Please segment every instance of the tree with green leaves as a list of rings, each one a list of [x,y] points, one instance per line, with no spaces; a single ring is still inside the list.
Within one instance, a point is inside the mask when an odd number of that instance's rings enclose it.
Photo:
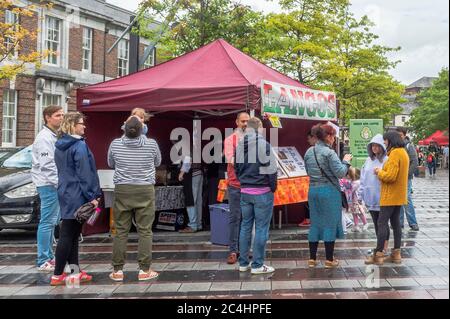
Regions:
[[[28,30],[23,24],[23,20],[31,17],[36,14],[37,8],[42,7],[52,8],[52,5],[41,1],[40,5],[28,4],[24,6],[18,6],[11,0],[0,0],[0,11],[1,15],[0,24],[0,80],[7,79],[13,79],[19,74],[25,72],[27,65],[35,65],[36,69],[40,67],[42,59],[46,57],[50,54],[57,54],[48,50],[41,52],[33,51],[25,47],[25,44],[36,40],[37,32],[32,30]]]
[[[350,3],[346,0],[333,1],[329,0],[279,0],[285,12],[267,16],[257,37],[249,42],[249,52],[266,63],[314,88],[336,92],[339,103],[341,124],[346,125],[351,118],[382,118],[386,125],[391,118],[391,114],[399,111],[403,86],[387,72],[395,67],[398,61],[390,61],[387,57],[388,53],[399,50],[399,48],[391,48],[373,43],[379,37],[369,31],[373,23],[365,16],[357,20],[350,11]]]
[[[418,140],[428,137],[437,130],[448,130],[449,126],[449,68],[444,68],[440,71],[438,79],[434,80],[432,86],[419,93],[417,99],[420,106],[413,110],[408,125],[412,126]]]
[[[254,32],[254,26],[261,19],[262,15],[254,11],[249,7],[232,0],[145,0],[140,4],[139,27],[139,32],[141,36],[155,40],[162,33],[159,43],[160,52],[166,53],[163,59],[175,57],[194,50],[215,40],[222,38],[238,48],[244,48],[248,38],[252,37]],[[164,21],[158,28],[152,30],[146,27],[153,19]]]

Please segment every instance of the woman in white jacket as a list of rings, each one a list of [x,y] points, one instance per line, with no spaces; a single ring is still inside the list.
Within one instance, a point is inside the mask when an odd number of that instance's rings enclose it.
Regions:
[[[386,148],[384,144],[383,136],[380,134],[375,135],[367,147],[369,156],[366,161],[361,170],[359,194],[369,211],[374,223],[375,233],[378,234],[378,218],[380,210],[380,198],[381,186],[378,177],[374,173],[374,168],[382,168],[387,159]],[[385,243],[384,250],[386,254],[388,246],[389,236]],[[389,228],[388,233],[389,235]]]

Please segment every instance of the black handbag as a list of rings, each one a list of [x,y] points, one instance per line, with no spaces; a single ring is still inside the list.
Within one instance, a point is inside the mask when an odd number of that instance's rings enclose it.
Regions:
[[[331,184],[337,188],[341,195],[341,201],[342,207],[348,210],[349,207],[347,198],[344,191],[341,190],[340,186],[337,186],[331,179],[324,171],[319,164],[316,153],[315,148],[314,146],[313,150],[315,159],[318,166],[321,172],[322,176],[326,177],[331,183]]]
[[[83,224],[94,214],[95,210],[95,205],[90,202],[87,203],[78,208],[74,214],[75,219],[81,224]]]

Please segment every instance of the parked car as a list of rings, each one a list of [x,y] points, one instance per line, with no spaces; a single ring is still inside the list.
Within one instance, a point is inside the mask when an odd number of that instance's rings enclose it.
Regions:
[[[29,146],[13,154],[2,163],[0,167],[0,230],[5,229],[36,229],[38,225],[40,216],[40,202],[36,187],[32,181],[30,172],[32,160],[32,146]]]
[[[9,148],[0,148],[0,168],[3,163],[3,162],[16,153],[23,149],[25,147],[13,147]]]

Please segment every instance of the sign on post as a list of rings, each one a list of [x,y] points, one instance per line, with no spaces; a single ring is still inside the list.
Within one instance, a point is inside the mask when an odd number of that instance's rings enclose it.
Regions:
[[[367,147],[373,137],[377,134],[383,134],[384,129],[383,126],[383,120],[379,119],[351,119],[350,122],[349,132],[350,142],[350,151],[353,156],[352,164],[354,167],[361,168],[368,156]]]
[[[336,95],[330,92],[314,90],[307,88],[298,87],[281,84],[269,81],[263,80],[261,85],[262,107],[262,113],[284,118],[303,119],[321,121],[337,121],[336,102]]]

